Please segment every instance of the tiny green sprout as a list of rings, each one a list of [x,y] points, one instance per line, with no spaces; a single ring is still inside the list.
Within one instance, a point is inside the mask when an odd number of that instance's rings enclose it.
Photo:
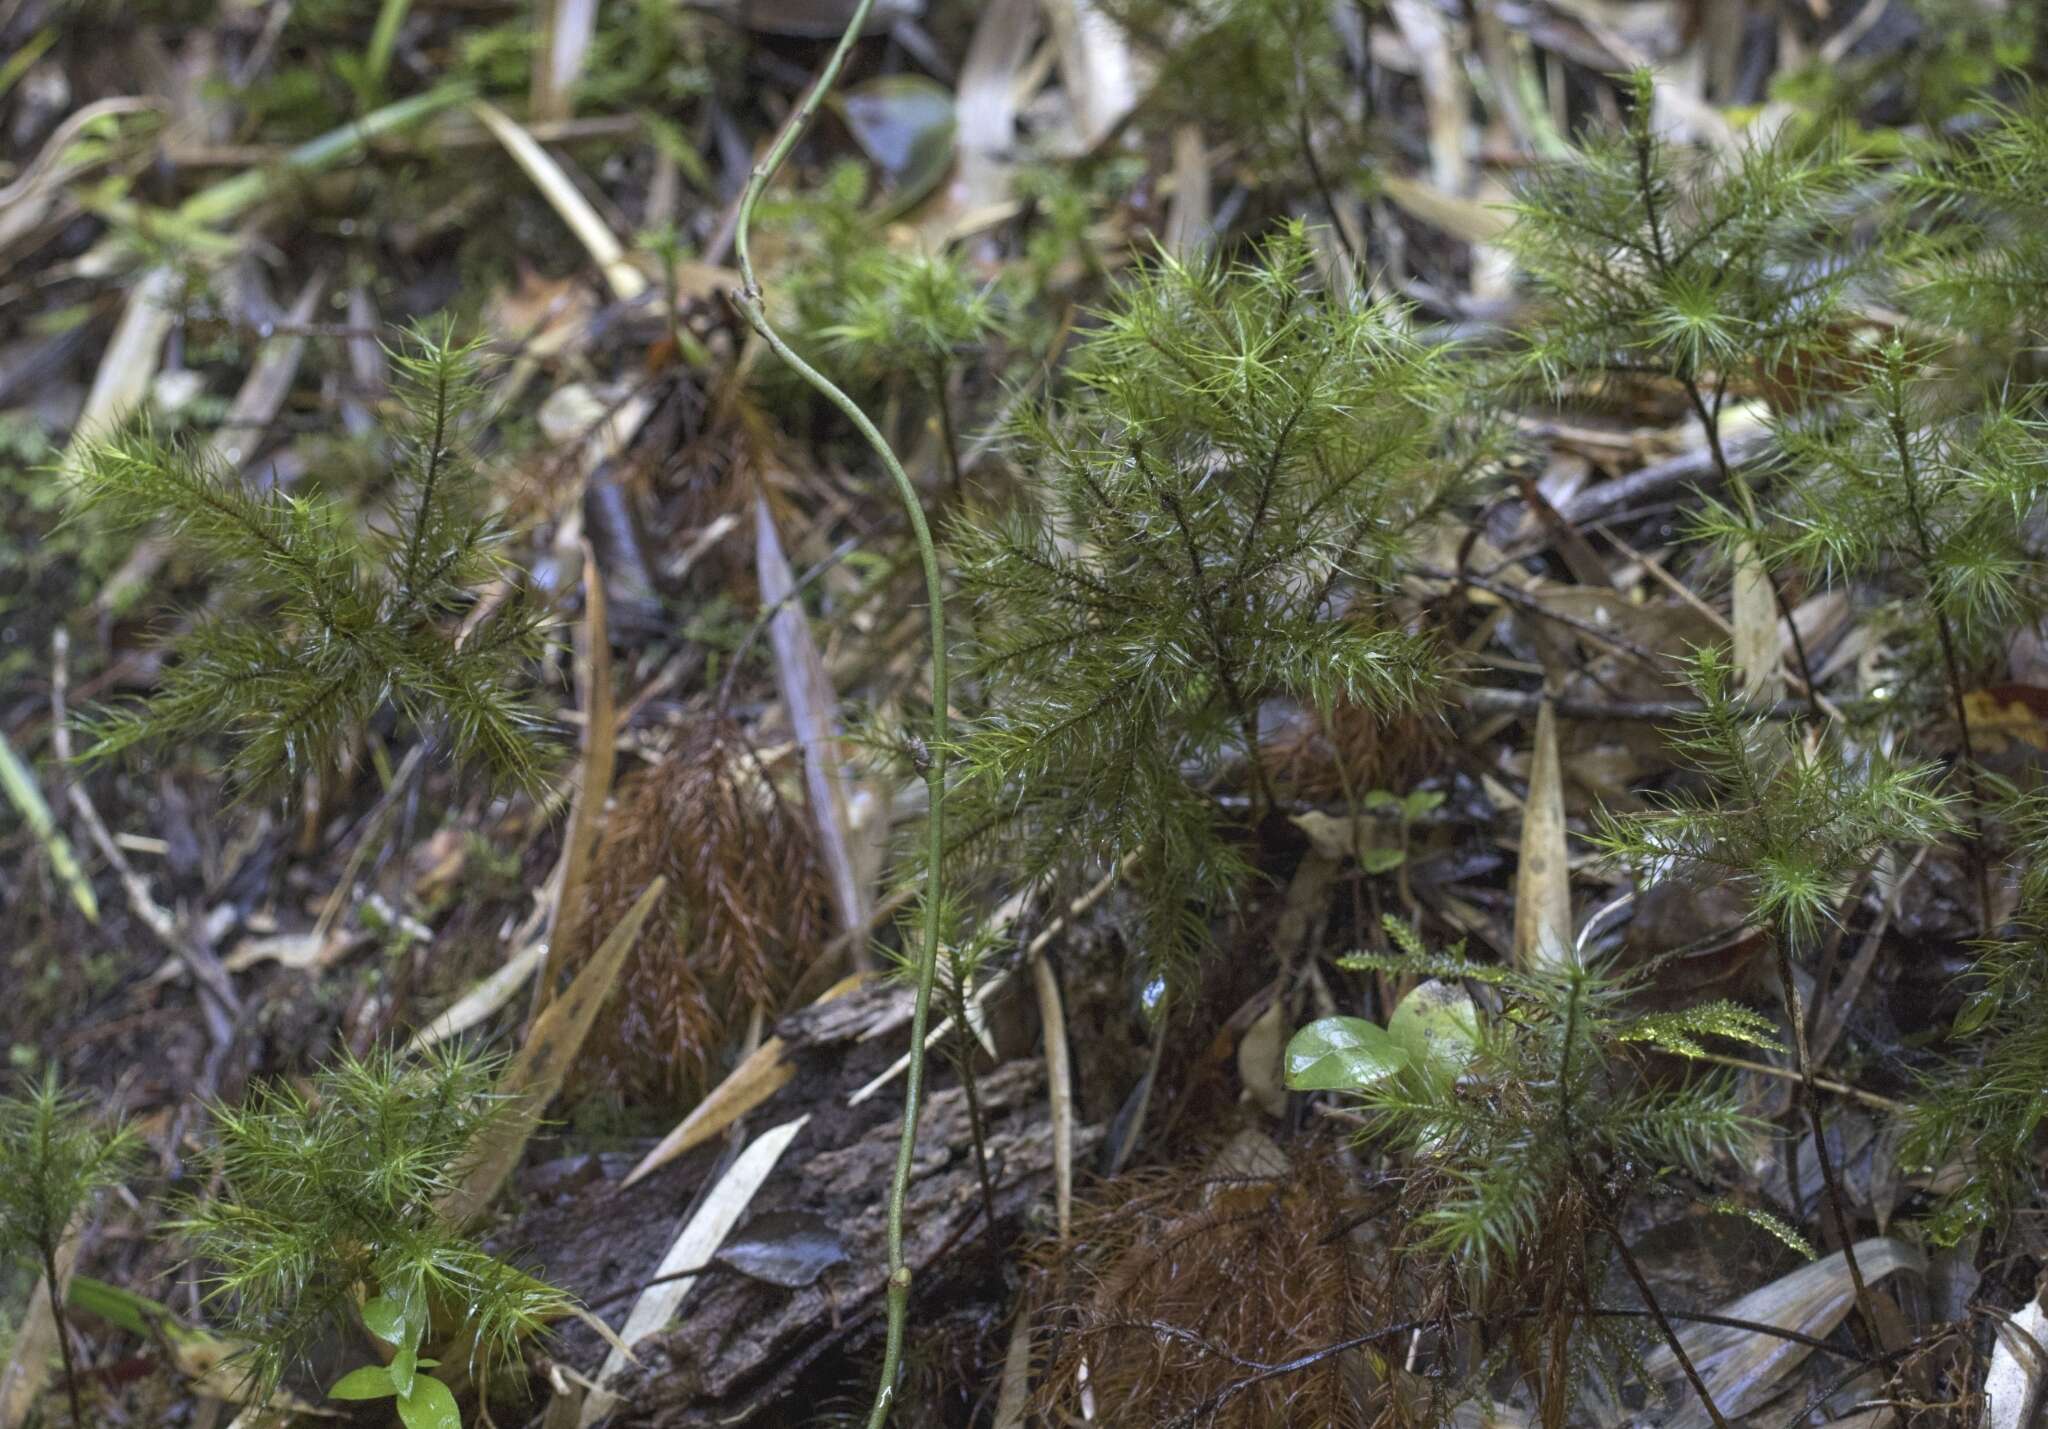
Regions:
[[[178,1227],[211,1280],[208,1296],[226,1315],[227,1327],[249,1344],[245,1374],[255,1398],[266,1399],[288,1369],[321,1335],[361,1328],[383,1346],[384,1357],[345,1376],[331,1392],[342,1399],[394,1396],[407,1429],[443,1429],[460,1423],[448,1385],[423,1372],[435,1363],[423,1353],[435,1343],[459,1346],[479,1384],[515,1357],[519,1344],[571,1309],[569,1297],[486,1252],[438,1209],[508,1102],[492,1091],[499,1062],[459,1049],[443,1048],[408,1063],[388,1052],[344,1058],[316,1074],[305,1092],[281,1083],[258,1089],[242,1108],[217,1107],[219,1192],[188,1205]]]
[[[892,374],[905,374],[916,382],[937,415],[949,477],[957,484],[960,474],[960,458],[948,390],[950,376],[958,359],[1002,333],[1004,321],[995,284],[975,278],[956,255],[944,253],[902,253],[884,250],[876,255],[861,285],[845,293],[837,317],[817,330],[829,356],[862,385],[885,385]]]
[[[510,577],[502,527],[487,510],[487,483],[464,443],[463,427],[484,399],[479,344],[455,342],[446,328],[417,330],[393,355],[400,384],[395,494],[381,520],[362,530],[340,499],[324,493],[258,492],[199,448],[170,443],[141,425],[88,442],[76,466],[75,493],[80,506],[130,529],[164,525],[181,544],[217,567],[239,599],[200,618],[169,644],[170,663],[150,700],[89,719],[90,758],[105,759],[139,744],[233,736],[229,772],[245,787],[277,786],[301,771],[330,767],[380,711],[437,736],[449,753],[511,783],[533,786],[541,778],[540,718],[520,694],[521,671],[541,650],[545,613],[513,583],[510,596],[487,611],[483,590]]]
[[[88,1099],[65,1093],[53,1068],[38,1082],[26,1082],[19,1096],[0,1098],[0,1257],[30,1259],[43,1276],[53,1313],[73,1423],[83,1429],[79,1387],[60,1295],[59,1252],[76,1219],[98,1193],[118,1185],[127,1172],[140,1143],[132,1127],[98,1122]]]

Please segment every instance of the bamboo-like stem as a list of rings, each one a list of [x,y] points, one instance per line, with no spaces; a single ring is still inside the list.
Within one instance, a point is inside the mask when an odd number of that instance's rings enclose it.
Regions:
[[[902,1129],[888,1203],[887,1332],[879,1382],[869,1419],[870,1429],[880,1429],[888,1420],[905,1342],[912,1274],[904,1256],[904,1221],[923,1087],[924,1050],[941,934],[941,874],[946,753],[948,741],[946,648],[942,581],[933,540],[916,488],[880,430],[852,398],[801,358],[775,330],[767,317],[748,242],[755,207],[771,180],[808,129],[868,18],[874,0],[858,0],[841,38],[811,87],[751,174],[737,214],[734,244],[743,286],[732,300],[769,347],[850,421],[882,461],[897,490],[918,546],[930,609],[932,711],[929,740],[923,758],[929,808],[923,944],[918,957]]]

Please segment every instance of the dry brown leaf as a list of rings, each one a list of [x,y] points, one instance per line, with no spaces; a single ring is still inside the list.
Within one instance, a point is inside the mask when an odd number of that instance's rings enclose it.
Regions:
[[[765,499],[756,495],[756,569],[761,601],[775,611],[768,624],[777,688],[803,756],[806,787],[820,853],[827,869],[842,933],[868,925],[870,903],[868,892],[856,875],[848,833],[847,794],[838,741],[831,724],[837,700],[801,605],[793,597],[796,582]]]
[[[622,966],[650,913],[666,891],[666,879],[657,876],[605,940],[565,992],[532,1022],[523,1044],[499,1080],[497,1092],[514,1099],[513,1107],[487,1131],[474,1165],[440,1202],[441,1213],[457,1225],[469,1222],[482,1213],[510,1173],[580,1050],[600,1007],[609,996]]]
[[[586,614],[581,633],[584,744],[580,779],[575,793],[550,916],[549,948],[534,1005],[536,1014],[551,1001],[585,906],[584,891],[599,825],[610,791],[615,765],[615,718],[604,578],[590,542],[582,542]]]
[[[1807,1344],[1722,1325],[1688,1324],[1678,1336],[1723,1415],[1730,1418],[1746,1414],[1767,1400],[1783,1378],[1812,1352]],[[1847,1316],[1855,1299],[1842,1252],[1812,1262],[1716,1311],[1724,1316],[1794,1331],[1811,1338],[1825,1337]],[[1854,1251],[1864,1280],[1871,1286],[1899,1270],[1923,1270],[1926,1261],[1917,1248],[1894,1238],[1876,1237],[1858,1243]],[[1708,1429],[1709,1417],[1696,1396],[1687,1394],[1661,1429]],[[1661,1345],[1644,1358],[1645,1370],[1654,1378],[1673,1380],[1679,1371],[1670,1349]]]

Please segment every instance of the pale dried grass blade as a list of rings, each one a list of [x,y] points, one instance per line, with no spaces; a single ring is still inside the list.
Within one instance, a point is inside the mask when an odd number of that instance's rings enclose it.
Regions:
[[[1043,32],[1043,19],[1038,0],[992,0],[982,11],[963,61],[954,96],[956,173],[948,195],[950,208],[955,214],[972,213],[1010,200],[1016,130],[1020,102],[1019,81]]]
[[[403,1048],[406,1055],[425,1050],[476,1027],[511,1003],[528,984],[548,952],[547,943],[535,942],[527,945],[495,971],[472,987],[445,1010],[416,1032]]]
[[[1517,873],[1513,953],[1516,964],[1526,968],[1553,965],[1569,956],[1573,941],[1570,880],[1562,766],[1554,703],[1546,697],[1538,712],[1520,840]]]
[[[56,1357],[58,1328],[52,1305],[52,1289],[44,1278],[38,1277],[4,1368],[0,1368],[0,1429],[19,1429],[48,1379],[52,1361]],[[59,1281],[54,1293],[62,1296],[78,1254],[78,1227],[75,1221],[57,1250],[56,1265]]]
[[[1421,0],[1390,0],[1388,10],[1417,60],[1429,132],[1432,184],[1443,193],[1463,196],[1468,190],[1472,169],[1469,155],[1471,95],[1458,55],[1454,52],[1448,20],[1436,7]]]
[[[1213,226],[1214,213],[1209,154],[1199,125],[1186,124],[1176,127],[1172,138],[1173,186],[1163,242],[1168,251],[1182,258],[1191,257],[1207,239]]]
[[[1733,658],[1745,689],[1757,700],[1774,700],[1782,694],[1783,684],[1779,611],[1771,581],[1752,547],[1746,541],[1736,549],[1731,608]]]
[[[1031,1316],[1028,1301],[1020,1304],[1007,1346],[991,1429],[1025,1429],[1029,1407],[1031,1372]]]
[[[1047,959],[1039,957],[1032,960],[1034,983],[1045,1042],[1045,1054],[1052,1125],[1057,1227],[1062,1243],[1070,1238],[1072,1215],[1074,1102],[1071,1067],[1062,1001],[1055,973]]]
[[[2041,1401],[2043,1381],[2048,1379],[2048,1317],[2038,1296],[2008,1318],[1995,1322],[1995,1342],[1984,1384],[1985,1406],[1982,1429],[2025,1429]]]
[[[146,270],[131,288],[122,315],[107,346],[61,462],[63,472],[76,473],[78,459],[87,444],[102,438],[140,409],[157,374],[165,341],[177,320],[172,305],[180,284],[176,269],[168,264]]]
[[[305,327],[314,321],[327,290],[328,279],[324,271],[309,278],[286,313],[287,328],[264,341],[220,424],[205,446],[210,457],[237,471],[246,465],[256,440],[278,416],[298,376],[306,346]]]
[[[810,1119],[807,1114],[768,1130],[749,1144],[687,1222],[650,1278],[663,1282],[649,1286],[637,1300],[619,1337],[628,1348],[667,1325],[695,1283],[696,1276],[662,1279],[707,1264],[743,1215],[791,1142]],[[601,1388],[587,1399],[578,1424],[587,1429],[616,1405],[618,1399]],[[615,1346],[595,1380],[601,1386],[608,1384],[627,1363],[627,1355]]]
[[[536,123],[567,119],[572,113],[573,91],[582,74],[593,38],[598,7],[597,0],[548,0],[540,28],[540,41],[535,55],[530,102],[531,119]]]
[[[850,843],[846,782],[832,721],[837,702],[807,620],[795,597],[795,579],[765,499],[756,495],[756,578],[763,604],[775,611],[767,624],[777,688],[803,758],[805,781],[814,828],[830,882],[841,933],[868,925],[870,907],[868,891],[857,876]]]
[[[1470,243],[1485,244],[1496,242],[1512,225],[1512,215],[1498,206],[1447,193],[1424,181],[1393,175],[1380,176],[1379,183],[1391,202],[1413,217],[1454,237]]]
[[[299,330],[277,333],[262,344],[227,413],[205,446],[207,456],[227,469],[239,471],[245,467],[259,438],[276,418],[297,379],[307,341]],[[169,554],[169,543],[161,535],[146,536],[95,596],[95,607],[102,611],[119,611],[148,584]],[[304,285],[285,318],[292,329],[301,329],[314,320],[327,286],[327,275],[318,272]]]
[[[56,207],[64,185],[105,159],[82,163],[65,161],[64,156],[73,150],[77,140],[89,127],[108,117],[162,108],[161,100],[139,97],[112,97],[87,104],[65,119],[43,144],[40,150],[9,184],[0,187],[0,255],[44,223]]]
[[[625,960],[655,906],[666,892],[666,878],[657,877],[603,942],[566,991],[533,1022],[522,1045],[499,1080],[498,1093],[515,1099],[514,1104],[488,1131],[474,1165],[440,1203],[441,1213],[456,1224],[466,1223],[479,1216],[505,1182],[578,1053],[601,1006],[609,997]]]
[[[487,101],[472,100],[469,107],[472,113],[498,140],[535,185],[600,268],[617,299],[634,301],[648,290],[648,281],[627,257],[621,243],[548,152],[527,131]]]
[[[1093,148],[1124,122],[1138,102],[1140,85],[1137,60],[1123,32],[1089,0],[1045,0],[1046,16],[1056,42],[1061,80],[1075,128],[1075,139],[1083,151]]]
[[[1761,1333],[1718,1325],[1690,1324],[1680,1330],[1679,1337],[1718,1407],[1729,1418],[1747,1414],[1769,1399],[1782,1379],[1811,1353],[1809,1345]],[[1814,1338],[1824,1337],[1840,1324],[1853,1307],[1854,1294],[1843,1254],[1839,1252],[1808,1264],[1716,1311],[1725,1316],[1793,1331]],[[1856,1244],[1855,1256],[1866,1283],[1873,1284],[1900,1270],[1924,1271],[1925,1257],[1909,1243],[1889,1237],[1873,1237]],[[1696,1396],[1686,1396],[1662,1429],[1708,1429],[1708,1417]],[[1645,1371],[1655,1378],[1671,1379],[1679,1372],[1670,1348],[1660,1346],[1644,1358]]]

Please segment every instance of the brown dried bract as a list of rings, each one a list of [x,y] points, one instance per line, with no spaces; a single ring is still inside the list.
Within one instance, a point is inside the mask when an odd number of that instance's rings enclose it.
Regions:
[[[671,889],[623,969],[618,990],[593,1028],[580,1076],[630,1097],[690,1100],[701,1094],[757,1004],[771,1014],[832,933],[827,889],[805,815],[774,791],[731,723],[708,719],[699,723],[664,761],[623,783],[596,852],[585,907],[571,929],[570,967],[576,967],[655,876],[666,875]]]
[[[1046,1361],[1037,1381],[1038,1406],[1051,1423],[1078,1422],[1084,1395],[1092,1400],[1097,1423],[1166,1424],[1188,1414],[1204,1425],[1245,1427],[1306,1423],[1359,1428],[1384,1421],[1389,1407],[1378,1356],[1368,1349],[1329,1354],[1293,1373],[1264,1372],[1385,1324],[1384,1308],[1397,1292],[1364,1255],[1371,1230],[1360,1228],[1359,1197],[1343,1172],[1322,1158],[1307,1158],[1270,1174],[1225,1174],[1211,1165],[1135,1172],[1104,1183],[1076,1209],[1071,1249],[1043,1248],[1037,1273]]]

